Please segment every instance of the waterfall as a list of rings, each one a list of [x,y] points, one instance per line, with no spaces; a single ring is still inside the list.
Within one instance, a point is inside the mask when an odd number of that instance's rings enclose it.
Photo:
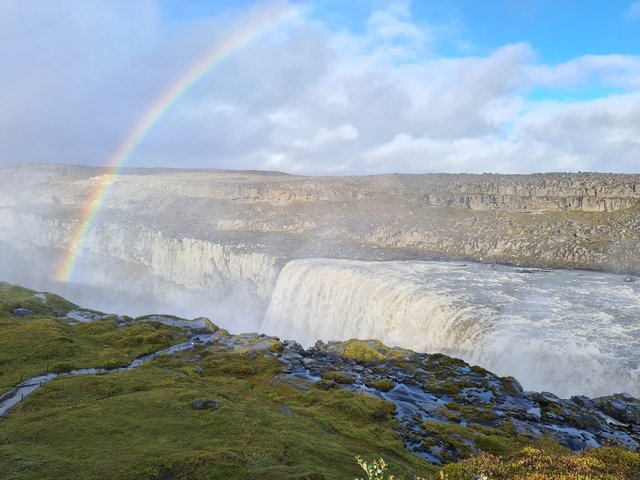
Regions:
[[[412,262],[391,262],[387,263],[316,259],[290,261],[280,273],[263,324],[265,331],[293,338],[308,345],[319,339],[330,340],[354,338],[381,339],[392,345],[399,345],[420,351],[442,351],[469,344],[486,326],[470,321],[463,297],[434,291],[421,281]]]
[[[375,262],[322,259],[304,259],[290,262],[281,270],[263,322],[263,331],[287,338],[294,338],[308,345],[317,340],[342,340],[350,338],[374,338],[389,344],[431,353],[440,352],[461,358],[502,375],[514,375],[528,389],[549,390],[564,396],[575,394],[604,395],[616,391],[627,391],[638,396],[640,392],[640,322],[636,314],[640,309],[640,288],[635,284],[625,284],[620,275],[571,271],[524,271],[509,267],[437,262]]]

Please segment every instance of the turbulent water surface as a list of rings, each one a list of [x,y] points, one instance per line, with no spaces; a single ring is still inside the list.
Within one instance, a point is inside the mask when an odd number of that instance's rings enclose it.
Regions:
[[[514,375],[527,389],[548,390],[563,396],[581,393],[595,396],[621,390],[640,396],[640,283],[626,283],[623,276],[582,271],[528,270],[499,266],[434,262],[371,262],[316,259],[306,259],[289,262],[280,273],[263,325],[265,331],[310,344],[317,339],[376,338],[386,343],[428,352],[441,352],[460,357],[502,375]]]

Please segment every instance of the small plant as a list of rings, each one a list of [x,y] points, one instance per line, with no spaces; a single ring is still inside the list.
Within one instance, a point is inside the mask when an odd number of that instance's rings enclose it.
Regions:
[[[379,458],[369,463],[365,462],[363,458],[359,456],[355,456],[356,460],[360,466],[367,474],[366,478],[357,478],[353,480],[401,480],[390,473],[387,477],[386,470],[388,466],[383,458]],[[427,480],[423,477],[415,477],[415,480]]]
[[[393,475],[385,476],[387,465],[383,458],[381,458],[374,460],[370,463],[365,462],[363,458],[359,456],[355,456],[356,460],[360,466],[367,474],[366,478],[358,478],[354,480],[394,480],[395,478]]]

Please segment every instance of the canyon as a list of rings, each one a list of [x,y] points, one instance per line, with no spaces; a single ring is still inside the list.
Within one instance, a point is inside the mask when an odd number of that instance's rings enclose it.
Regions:
[[[403,347],[450,354],[481,365],[501,375],[516,375],[526,388],[549,389],[561,395],[581,394],[602,395],[625,390],[637,395],[637,350],[640,334],[633,312],[640,306],[639,283],[633,283],[640,267],[640,175],[550,173],[529,175],[462,174],[390,175],[355,177],[303,177],[274,172],[127,168],[112,176],[97,168],[59,165],[20,165],[0,168],[0,259],[3,279],[60,294],[97,310],[135,315],[158,311],[189,317],[207,315],[232,332],[259,331],[297,340],[308,346],[316,340],[344,340],[349,337],[374,338]],[[92,194],[106,182],[111,185],[80,247],[71,277],[66,282],[54,278]],[[566,369],[553,369],[560,362],[566,362]],[[495,290],[502,299],[489,298]]]

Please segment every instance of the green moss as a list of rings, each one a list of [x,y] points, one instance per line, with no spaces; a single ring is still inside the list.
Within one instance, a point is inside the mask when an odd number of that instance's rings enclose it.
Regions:
[[[502,385],[509,394],[516,395],[522,392],[518,386],[519,385],[517,381],[514,377],[510,376],[500,378]]]
[[[475,373],[483,376],[492,375],[490,372],[480,366],[474,365],[470,367],[471,371]]]
[[[380,391],[385,392],[389,391],[394,388],[394,384],[391,380],[384,378],[380,378],[382,379],[378,379],[365,383],[368,387],[376,389]]]
[[[355,378],[347,373],[336,371],[332,371],[328,372],[324,372],[321,376],[324,380],[329,380],[334,382],[337,384],[347,385],[355,382]]]
[[[548,452],[566,452],[555,440],[543,436],[539,441],[535,442],[525,437],[513,434],[512,425],[508,425],[503,428],[494,428],[473,424],[462,426],[457,424],[429,421],[422,424],[424,436],[434,439],[447,450],[456,451],[463,458],[468,458],[480,451],[502,456],[512,454],[524,447],[533,445]],[[457,457],[445,454],[444,458],[448,461],[458,461]]]
[[[231,335],[228,330],[222,328],[218,328],[218,329],[216,332],[219,336],[223,338],[227,338],[231,336]]]
[[[375,364],[383,361],[387,358],[375,348],[370,345],[370,342],[352,339],[343,343],[343,348],[342,353],[345,358],[361,363]]]
[[[269,348],[269,351],[273,353],[283,353],[284,351],[284,347],[283,343],[277,340],[272,340],[272,344]]]
[[[321,380],[319,381],[314,383],[313,386],[316,389],[326,391],[334,389],[338,387],[337,383],[331,380]]]
[[[394,406],[375,397],[339,389],[328,392],[312,389],[305,393],[273,380],[281,364],[269,355],[250,356],[230,353],[210,353],[196,361],[193,353],[183,352],[176,356],[163,356],[135,370],[106,375],[59,378],[43,387],[17,407],[11,415],[3,420],[0,432],[0,469],[6,479],[82,479],[86,478],[123,479],[156,478],[222,479],[353,478],[359,474],[353,455],[368,457],[383,454],[393,465],[392,473],[404,479],[430,474],[436,469],[405,449],[391,422],[372,421],[375,412],[393,413]],[[191,401],[204,398],[214,398],[221,407],[216,411],[192,410]],[[252,368],[253,374],[242,378],[221,373],[226,365],[233,365],[233,369]],[[196,377],[188,375],[194,365],[202,366],[204,373]]]
[[[639,478],[640,466],[640,453],[627,451],[621,448],[607,447],[586,450],[578,455],[550,452],[536,447],[526,447],[503,458],[489,454],[483,454],[456,464],[448,465],[442,468],[439,477],[451,480],[466,480],[472,478],[500,478],[509,479],[514,478],[526,480],[555,480],[600,479],[604,480],[635,479]]]
[[[460,359],[455,358],[439,353],[429,355],[429,361],[436,364],[440,366],[447,366],[455,368],[467,366],[466,362]]]
[[[212,322],[211,321],[210,319],[206,318],[204,318],[204,322],[207,329],[212,333],[216,333],[220,328]]]

